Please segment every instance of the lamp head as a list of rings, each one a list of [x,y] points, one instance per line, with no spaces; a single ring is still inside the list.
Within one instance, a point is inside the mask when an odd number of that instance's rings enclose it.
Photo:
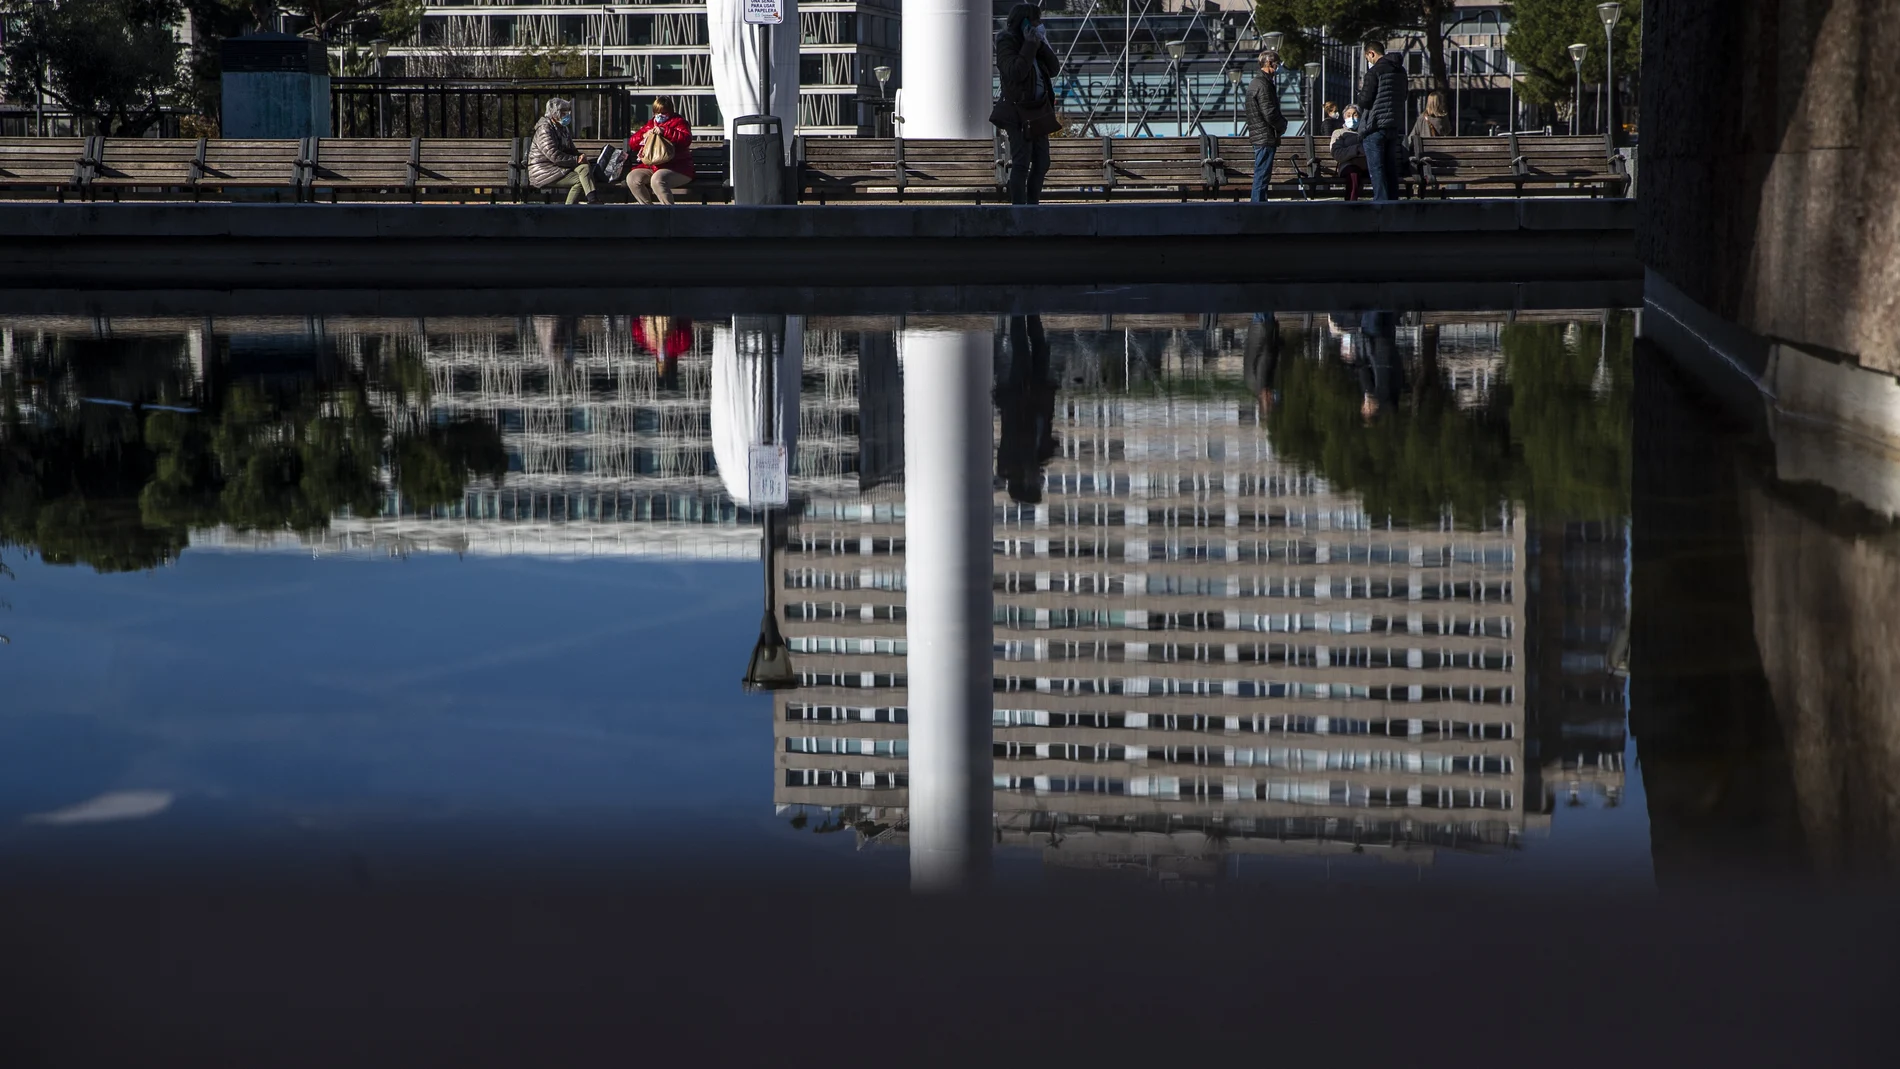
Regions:
[[[1317,80],[1321,72],[1321,64],[1317,62],[1309,62],[1304,65],[1305,74],[1309,80]]]
[[[1230,83],[1239,84],[1245,76],[1245,72],[1239,68],[1229,68],[1226,72],[1226,78]]]
[[[1613,29],[1619,22],[1621,14],[1621,4],[1616,2],[1607,2],[1598,5],[1597,10],[1605,28],[1606,32]]]
[[[892,67],[881,65],[874,68],[873,73],[880,85],[887,83],[892,73]]]
[[[1568,51],[1575,64],[1581,65],[1584,60],[1587,53],[1587,45],[1580,43],[1576,43],[1568,46]]]
[[[384,58],[388,53],[390,46],[390,41],[386,38],[379,37],[370,42],[370,48],[375,57],[379,59]]]
[[[1184,40],[1168,41],[1167,49],[1171,56],[1177,60],[1183,58],[1187,50],[1187,42]]]
[[[1278,52],[1284,44],[1285,33],[1275,31],[1263,35],[1263,50]]]

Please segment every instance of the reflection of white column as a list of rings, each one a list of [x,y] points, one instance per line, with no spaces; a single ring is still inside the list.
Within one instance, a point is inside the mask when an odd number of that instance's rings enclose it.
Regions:
[[[903,112],[905,121],[899,133],[907,139],[989,138],[994,133],[988,119],[992,103],[993,17],[991,0],[904,0],[901,8]]]
[[[906,522],[910,844],[913,888],[944,891],[981,883],[989,870],[992,828],[992,615],[991,366],[993,343],[991,333],[917,330],[900,335],[905,405]]]

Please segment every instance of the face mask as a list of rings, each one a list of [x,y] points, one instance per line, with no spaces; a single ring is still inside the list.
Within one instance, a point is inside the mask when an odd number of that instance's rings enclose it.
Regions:
[[[561,124],[570,128],[573,124],[573,117],[571,113],[563,116],[560,120]]]
[[[1358,124],[1358,117],[1349,117],[1344,120],[1345,129],[1355,129]]]

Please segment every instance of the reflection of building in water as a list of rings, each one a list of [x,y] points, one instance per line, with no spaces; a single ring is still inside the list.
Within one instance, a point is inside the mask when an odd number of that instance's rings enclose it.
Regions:
[[[999,838],[1060,847],[1059,861],[1089,854],[1090,863],[1180,872],[1200,855],[1340,850],[1428,860],[1432,849],[1506,847],[1544,818],[1527,760],[1523,674],[1525,545],[1521,518],[1503,509],[1481,530],[1395,529],[1273,455],[1248,402],[1210,390],[1148,400],[1092,392],[1063,395],[1056,416],[1059,444],[1040,505],[1018,505],[996,492],[995,794]],[[904,553],[901,500],[813,497],[776,572],[803,688],[776,697],[776,802],[825,808],[827,824],[850,819],[875,837],[901,836],[905,796]],[[1211,380],[1238,379],[1238,354],[1230,348],[1203,355]]]
[[[1532,569],[1527,600],[1530,657],[1527,681],[1546,805],[1620,804],[1624,785],[1624,754],[1627,737],[1627,570],[1627,535],[1621,522],[1540,523],[1531,536]]]

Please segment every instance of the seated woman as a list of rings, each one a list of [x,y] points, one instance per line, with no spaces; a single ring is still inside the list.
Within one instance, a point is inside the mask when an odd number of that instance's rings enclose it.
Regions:
[[[1369,170],[1359,131],[1360,111],[1356,105],[1349,105],[1343,111],[1343,125],[1330,136],[1329,148],[1347,188],[1346,200],[1355,201],[1369,180]]]
[[[529,181],[539,190],[568,189],[566,204],[573,205],[584,196],[589,204],[598,203],[599,197],[595,190],[591,163],[583,159],[572,138],[573,109],[570,101],[553,97],[548,103],[543,116],[536,124],[528,158]]]
[[[628,139],[629,150],[635,164],[625,181],[631,194],[642,204],[673,204],[673,191],[687,187],[695,175],[691,149],[692,135],[689,124],[676,113],[673,98],[659,95],[651,102],[651,119]],[[654,151],[644,151],[650,135],[658,144],[651,146],[662,155],[671,155],[663,161],[654,161]]]

